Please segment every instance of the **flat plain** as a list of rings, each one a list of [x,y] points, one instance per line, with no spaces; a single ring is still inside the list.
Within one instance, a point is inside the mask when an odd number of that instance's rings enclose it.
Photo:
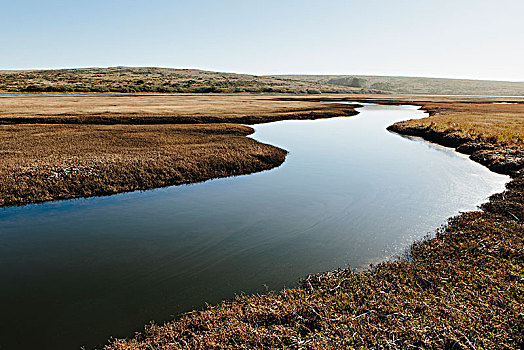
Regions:
[[[317,349],[363,348],[516,349],[523,345],[524,265],[523,246],[524,218],[524,98],[483,98],[362,95],[328,95],[314,98],[305,96],[231,95],[167,96],[5,96],[0,98],[0,148],[2,205],[7,206],[49,200],[99,195],[185,183],[264,170],[277,166],[285,160],[286,150],[259,143],[246,137],[253,130],[238,123],[253,123],[287,119],[309,119],[338,116],[350,117],[356,113],[353,106],[327,102],[358,102],[416,105],[428,112],[427,118],[394,124],[390,129],[401,134],[417,136],[455,148],[495,171],[510,175],[512,179],[504,193],[493,195],[481,210],[459,215],[440,228],[434,238],[414,243],[404,259],[379,264],[363,274],[345,269],[307,277],[295,288],[263,295],[243,296],[180,317],[161,325],[151,324],[132,339],[111,340],[104,349],[306,348]]]

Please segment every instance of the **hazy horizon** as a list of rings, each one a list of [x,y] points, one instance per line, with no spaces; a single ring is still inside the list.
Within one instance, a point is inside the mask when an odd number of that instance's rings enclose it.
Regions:
[[[521,19],[524,3],[516,0],[488,1],[465,0],[459,3],[449,0],[419,2],[407,0],[394,2],[382,0],[360,1],[334,0],[328,2],[288,0],[284,1],[270,0],[262,3],[228,0],[218,3],[207,0],[185,1],[154,0],[150,1],[97,0],[87,3],[73,3],[57,0],[43,2],[29,0],[6,3],[0,17],[1,70],[53,69],[122,66],[191,69],[259,75],[371,75],[509,81],[524,82],[524,68],[520,60],[524,55],[524,23]]]

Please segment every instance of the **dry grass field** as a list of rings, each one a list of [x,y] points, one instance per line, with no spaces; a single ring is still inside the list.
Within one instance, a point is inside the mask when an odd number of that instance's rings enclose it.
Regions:
[[[272,146],[259,143],[244,136],[251,134],[253,129],[234,123],[253,123],[287,119],[306,119],[356,114],[351,107],[313,102],[272,100],[266,97],[249,95],[216,95],[210,96],[179,95],[171,96],[0,96],[0,207],[52,200],[104,195],[201,181],[213,178],[245,174],[269,169],[281,164],[285,160],[286,151]]]
[[[449,133],[461,138],[484,138],[507,144],[522,144],[524,137],[524,104],[493,104],[492,101],[524,101],[520,99],[507,99],[389,96],[377,95],[349,96],[331,95],[315,98],[239,94],[189,95],[170,95],[52,96],[47,95],[0,96],[0,160],[2,167],[0,207],[50,200],[99,195],[191,182],[263,170],[279,165],[284,159],[284,151],[244,138],[251,130],[230,123],[246,124],[289,119],[307,119],[354,115],[354,106],[322,102],[348,100],[394,104],[403,103],[417,104],[430,113],[428,118],[400,123],[396,126],[418,130],[430,129],[440,133]]]
[[[297,288],[267,295],[244,296],[160,325],[151,325],[132,339],[110,341],[105,350],[166,349],[228,349],[283,348],[338,349],[343,348],[520,349],[524,343],[524,268],[523,238],[524,226],[524,184],[523,105],[492,104],[490,99],[359,96],[358,101],[390,104],[415,103],[431,114],[425,119],[398,124],[397,132],[421,136],[436,135],[435,142],[454,141],[459,148],[469,144],[473,159],[513,177],[505,193],[494,195],[481,211],[462,214],[454,219],[433,238],[415,244],[406,259],[380,264],[364,274],[343,270],[306,278]],[[352,107],[321,102],[327,100],[355,100],[355,96],[330,96],[316,98],[243,95],[181,96],[12,96],[0,98],[0,205],[5,206],[56,199],[107,194],[184,183],[269,169],[283,163],[286,151],[246,138],[252,129],[235,123],[322,117],[354,114]]]
[[[276,147],[259,143],[245,136],[252,132],[251,128],[233,124],[189,125],[149,125],[145,126],[123,125],[114,126],[94,125],[40,125],[0,125],[0,152],[1,156],[0,181],[0,206],[17,205],[41,201],[113,194],[126,191],[140,190],[177,184],[197,182],[213,178],[244,174],[269,169],[279,165],[284,161],[286,152]]]
[[[469,103],[428,103],[423,105],[423,108],[429,111],[433,114],[431,117],[416,121],[411,121],[406,125],[424,127],[431,127],[438,131],[452,131],[464,137],[468,137],[473,138],[477,137],[492,138],[499,142],[511,144],[524,144],[524,103],[516,104]]]
[[[277,99],[269,95],[244,95],[240,94],[228,95],[224,94],[202,95],[178,94],[180,95],[143,95],[65,96],[43,95],[0,96],[0,124],[13,123],[18,124],[23,123],[90,124],[136,124],[199,123],[219,123],[228,122],[252,124],[287,119],[312,119],[320,117],[341,116],[352,112],[352,107],[330,104],[321,104],[315,101],[289,101]]]

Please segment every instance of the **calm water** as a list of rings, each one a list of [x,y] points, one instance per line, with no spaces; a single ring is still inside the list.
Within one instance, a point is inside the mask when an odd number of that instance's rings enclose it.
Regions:
[[[254,138],[290,150],[287,161],[277,169],[252,175],[209,181],[205,183],[99,198],[57,202],[0,210],[0,349],[29,349],[36,345],[41,349],[90,347],[104,342],[110,336],[121,337],[130,336],[150,320],[163,321],[174,315],[245,292],[249,293],[292,286],[303,276],[349,265],[356,268],[401,252],[414,240],[433,230],[459,211],[473,210],[492,193],[502,191],[507,177],[495,174],[452,150],[387,132],[385,127],[395,122],[425,116],[413,107],[365,106],[357,117],[310,121],[287,121],[257,125]]]

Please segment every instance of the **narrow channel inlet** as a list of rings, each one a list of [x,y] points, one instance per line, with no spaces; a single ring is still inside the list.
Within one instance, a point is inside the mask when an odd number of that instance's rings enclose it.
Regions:
[[[256,125],[253,138],[285,149],[290,152],[283,166],[266,172],[190,185],[104,197],[56,202],[0,210],[0,349],[43,349],[91,347],[105,342],[108,337],[130,337],[151,320],[160,322],[208,303],[213,304],[242,292],[249,293],[294,286],[301,277],[350,265],[357,268],[400,254],[415,240],[434,230],[459,211],[473,210],[491,194],[502,191],[509,178],[492,172],[451,149],[387,132],[385,128],[398,121],[424,117],[423,113],[410,106],[369,106],[361,107],[359,116],[308,121],[286,121]]]

